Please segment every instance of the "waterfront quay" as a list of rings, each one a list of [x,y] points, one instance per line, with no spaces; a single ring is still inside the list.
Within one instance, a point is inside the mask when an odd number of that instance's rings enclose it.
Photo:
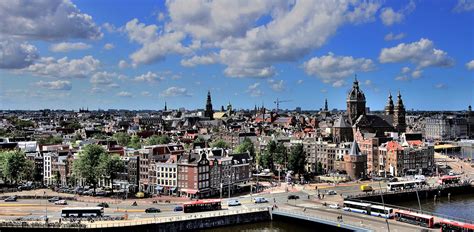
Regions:
[[[375,192],[386,188],[386,184],[367,181],[362,183],[348,183],[335,185],[329,184],[287,186],[286,184],[257,193],[230,198],[239,200],[242,205],[229,208],[226,203],[228,199],[222,199],[223,210],[207,212],[193,213],[174,212],[173,208],[189,200],[181,198],[159,198],[132,200],[121,200],[104,197],[89,197],[75,196],[71,194],[60,194],[44,189],[1,194],[5,196],[17,194],[19,198],[18,202],[0,202],[0,214],[2,231],[22,231],[21,229],[29,228],[33,231],[50,231],[56,229],[64,231],[81,229],[95,231],[125,231],[131,228],[135,231],[180,231],[210,228],[273,220],[301,220],[308,224],[317,223],[319,227],[336,228],[349,231],[387,231],[388,227],[392,231],[431,231],[429,229],[392,220],[344,211],[340,209],[326,206],[338,203],[341,207],[345,197],[359,192],[358,187],[362,184],[374,186]],[[47,202],[47,197],[59,196],[68,200],[68,207],[79,207],[94,206],[102,202],[106,202],[110,205],[105,210],[105,215],[117,218],[128,218],[124,220],[91,221],[85,220],[79,222],[60,219],[60,211],[64,206],[55,205]],[[270,203],[256,204],[251,201],[257,196],[267,198]],[[145,209],[152,206],[161,209],[161,213],[146,213]],[[331,190],[335,191],[339,194],[333,195],[325,194],[324,200],[317,197],[318,192],[322,194]],[[38,197],[41,193],[46,193],[42,199],[22,199]],[[289,195],[299,196],[297,200],[288,200]],[[392,193],[383,192],[385,198],[389,199]],[[48,215],[48,225],[43,221],[46,214]],[[134,201],[138,202],[136,206],[131,206]],[[455,191],[453,186],[453,196]],[[339,220],[342,215],[343,220]]]

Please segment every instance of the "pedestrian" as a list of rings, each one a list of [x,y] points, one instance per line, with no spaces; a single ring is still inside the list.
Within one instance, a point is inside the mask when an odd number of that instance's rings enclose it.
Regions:
[[[274,197],[273,199],[274,203],[276,203],[276,199]]]

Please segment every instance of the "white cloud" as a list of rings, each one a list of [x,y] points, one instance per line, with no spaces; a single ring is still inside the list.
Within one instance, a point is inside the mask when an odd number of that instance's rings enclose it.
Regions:
[[[403,67],[401,70],[402,73],[405,74],[409,72],[410,72],[411,69],[408,67]]]
[[[148,82],[150,83],[163,80],[165,79],[163,77],[159,77],[158,74],[154,73],[149,71],[149,72],[146,73],[135,77],[134,78],[133,80],[135,81],[144,82]]]
[[[124,91],[122,91],[118,93],[117,96],[122,97],[132,97],[133,96],[130,92]]]
[[[72,59],[70,60],[66,57],[57,60],[52,57],[44,57],[40,59],[35,63],[22,70],[40,76],[45,76],[61,78],[71,78],[69,77],[83,78],[87,77],[98,69],[100,65],[100,60],[95,59],[91,56],[85,56],[80,59]]]
[[[408,5],[396,12],[392,8],[388,7],[387,8],[383,8],[381,12],[380,17],[384,25],[389,26],[390,26],[394,24],[399,23],[403,21],[406,15],[410,14],[416,7],[414,1],[410,1]]]
[[[54,0],[32,1],[26,2],[19,0],[10,0],[8,1],[0,1],[0,14],[2,18],[0,21],[0,34],[15,37],[37,39],[47,40],[71,38],[92,39],[98,39],[102,37],[102,33],[100,32],[100,28],[96,26],[91,16],[81,12],[70,0]]]
[[[439,83],[434,86],[434,87],[438,89],[443,89],[447,88],[447,85],[443,83]]]
[[[434,44],[431,40],[422,38],[419,41],[407,44],[403,43],[391,48],[383,48],[379,56],[380,63],[408,62],[406,61],[416,64],[418,69],[428,67],[450,67],[454,65],[454,61],[445,51],[434,48]]]
[[[104,28],[107,32],[112,33],[116,31],[118,29],[112,24],[107,22],[103,24],[102,23],[102,28]]]
[[[245,91],[251,95],[249,96],[255,97],[259,97],[263,95],[263,93],[260,88],[259,89],[260,84],[261,83],[257,82],[253,84],[248,86],[247,91]]]
[[[401,76],[397,76],[395,79],[395,80],[400,81],[406,81],[410,79],[405,75],[399,75]]]
[[[158,21],[163,21],[165,18],[165,14],[163,12],[159,12],[161,13],[158,13],[157,18]]]
[[[150,92],[146,91],[142,91],[141,94],[142,96],[146,96],[147,97],[152,96],[152,94]]]
[[[264,78],[273,76],[275,75],[275,71],[274,67],[258,67],[254,68],[250,67],[227,67],[224,71],[224,72],[227,76],[234,77],[242,78],[243,77],[260,77]]]
[[[52,90],[71,90],[72,88],[71,82],[69,81],[62,80],[58,80],[56,81],[47,82],[45,81],[40,81],[36,83],[37,86],[45,88]]]
[[[185,96],[191,96],[186,88],[176,87],[172,86],[174,87],[169,87],[169,88],[161,92],[160,95],[163,97],[168,97]]]
[[[303,82],[303,80],[301,79],[297,81],[297,84],[302,84]]]
[[[102,72],[98,72],[93,75],[90,80],[90,84],[91,83],[95,85],[108,85],[113,83],[113,77],[115,77],[118,75],[115,73],[111,73],[104,71]]]
[[[91,48],[91,45],[81,42],[76,43],[62,42],[61,43],[57,43],[50,46],[50,51],[57,52],[68,52],[74,50],[83,50]]]
[[[338,87],[342,87],[342,86],[346,85],[346,84],[345,80],[341,80],[343,79],[339,80],[338,80],[332,83],[332,86],[338,88]]]
[[[421,77],[422,75],[423,70],[416,70],[412,72],[411,75],[414,79],[417,79]]]
[[[271,79],[267,81],[270,85],[271,89],[277,92],[280,92],[284,90],[285,89],[284,82],[283,80],[277,81],[276,81],[272,79]]]
[[[120,86],[116,83],[111,83],[105,86],[109,87],[107,88],[120,88]]]
[[[185,59],[181,60],[181,65],[187,67],[193,67],[197,65],[204,65],[213,64],[217,63],[219,57],[218,54],[214,53],[210,53],[212,54],[201,56],[194,56],[188,59]]]
[[[17,69],[24,68],[32,64],[39,56],[36,47],[26,42],[21,43],[16,41],[7,39],[8,40],[0,40],[0,69]]]
[[[395,34],[391,32],[384,37],[384,38],[386,41],[399,40],[405,37],[405,34],[403,33]]]
[[[121,69],[127,68],[129,66],[125,60],[120,60],[118,64],[118,67]]]
[[[220,63],[226,66],[224,74],[231,77],[270,77],[275,75],[274,63],[295,61],[310,53],[312,49],[321,47],[343,25],[349,23],[356,24],[371,21],[379,8],[379,4],[371,1],[329,1],[322,4],[315,1],[295,1],[277,0],[273,1],[259,0],[249,0],[237,1],[178,0],[166,2],[169,18],[162,29],[156,25],[147,25],[141,24],[135,19],[127,23],[125,27],[131,41],[136,42],[144,46],[131,56],[134,63],[150,63],[164,59],[166,55],[175,53],[179,54],[194,55],[195,50],[204,49],[208,54],[217,53],[212,58],[205,56],[183,60],[183,64],[190,66],[199,64]],[[192,42],[187,48],[182,43],[185,39]]]
[[[336,87],[342,86],[344,77],[345,78],[353,75],[357,72],[366,72],[370,71],[374,69],[374,65],[372,60],[364,58],[354,58],[351,56],[336,56],[332,53],[328,53],[330,54],[324,56],[311,58],[311,59],[303,64],[304,69],[307,74],[319,77],[324,83],[336,83],[337,81]]]
[[[177,31],[176,32],[160,33],[158,31],[158,26],[154,25],[146,25],[142,23],[139,23],[138,19],[133,19],[125,24],[125,30],[130,40],[143,46],[137,51],[130,55],[131,58],[135,64],[147,64],[164,59],[166,55],[175,53],[180,54],[190,53],[191,49],[183,46],[180,41],[185,38],[185,33]]]
[[[474,70],[474,60],[472,60],[467,63],[466,64],[467,69],[470,70]]]
[[[107,43],[104,45],[104,49],[109,50],[110,50],[112,49],[116,47],[111,43]]]
[[[470,0],[458,0],[458,2],[452,11],[460,13],[461,12],[465,12],[474,10],[474,1]]]

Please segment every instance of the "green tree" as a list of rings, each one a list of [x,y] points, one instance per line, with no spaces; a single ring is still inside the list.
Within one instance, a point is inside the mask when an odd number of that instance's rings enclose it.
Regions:
[[[171,141],[170,137],[166,135],[157,136],[159,135],[153,135],[146,140],[146,144],[149,145],[166,144],[170,143]]]
[[[205,139],[203,137],[199,136],[194,140],[194,143],[201,143],[205,142]]]
[[[39,144],[43,145],[60,144],[64,141],[63,140],[62,137],[58,136],[53,136],[51,135],[45,138],[40,138],[38,141]]]
[[[136,149],[140,149],[142,145],[141,142],[140,138],[138,136],[134,135],[131,138],[129,144],[128,142],[128,147],[130,147]]]
[[[108,177],[112,185],[113,185],[113,180],[117,177],[117,173],[121,172],[125,169],[125,165],[123,161],[121,160],[119,155],[115,154],[113,155],[104,155],[101,160],[101,164],[102,168],[104,171],[105,176]],[[113,192],[113,188],[112,186],[112,190]]]
[[[106,151],[103,147],[93,144],[85,146],[85,148],[79,153],[78,158],[73,164],[73,171],[75,175],[84,179],[86,183],[92,185],[95,192],[99,178],[105,174],[102,163],[103,157],[108,155]]]
[[[215,148],[219,148],[228,149],[229,147],[229,146],[224,140],[220,139],[218,140],[217,140],[213,143],[212,143],[211,147]]]
[[[302,144],[296,144],[298,145],[292,147],[291,150],[288,160],[288,170],[292,170],[296,173],[300,174],[304,173],[305,169],[306,156]]]
[[[52,178],[56,185],[57,186],[59,186],[61,182],[61,175],[59,171],[55,171],[55,172]]]
[[[3,177],[13,183],[17,183],[20,179],[24,178],[26,180],[31,179],[32,169],[32,162],[28,161],[24,153],[20,151],[16,150],[17,151],[0,152],[0,164],[2,172]]]
[[[250,139],[249,138],[245,138],[242,142],[242,143],[237,146],[235,150],[237,154],[238,153],[242,153],[249,152],[252,157],[255,157],[255,149],[254,145]]]
[[[286,163],[288,159],[288,153],[286,148],[282,142],[278,143],[274,157],[274,161],[281,166],[285,166]]]
[[[114,134],[113,137],[117,142],[118,144],[122,146],[126,146],[130,143],[131,137],[127,133],[123,132],[118,132]]]

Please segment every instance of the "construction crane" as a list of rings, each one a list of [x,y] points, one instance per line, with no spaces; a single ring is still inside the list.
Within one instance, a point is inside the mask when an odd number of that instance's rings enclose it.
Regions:
[[[291,100],[279,100],[277,97],[276,101],[273,102],[276,104],[276,112],[279,112],[279,107],[280,103],[289,102],[293,101]]]

